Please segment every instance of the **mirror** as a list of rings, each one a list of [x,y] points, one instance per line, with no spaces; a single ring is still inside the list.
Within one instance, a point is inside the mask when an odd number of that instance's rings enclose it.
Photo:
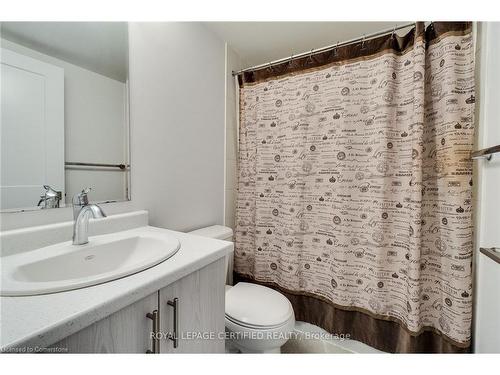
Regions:
[[[3,212],[61,207],[71,204],[72,196],[89,186],[92,190],[88,197],[92,201],[102,203],[128,200],[130,188],[129,141],[128,60],[128,28],[125,22],[2,22],[0,26],[1,56],[1,120],[0,131],[1,143],[0,208]]]

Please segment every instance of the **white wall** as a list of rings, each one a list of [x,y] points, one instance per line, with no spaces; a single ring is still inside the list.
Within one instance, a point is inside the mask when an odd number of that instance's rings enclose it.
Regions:
[[[339,41],[344,41],[384,30],[391,29],[396,26],[406,24],[411,21],[399,21],[390,22],[342,21],[329,21],[325,22],[311,21],[285,21],[279,22],[257,21],[235,22],[227,21],[217,22],[205,22],[204,24],[218,35],[221,39],[226,41],[245,63],[245,67],[262,64],[278,59],[287,58],[293,55],[334,44]],[[398,31],[398,35],[404,35],[410,28]]]
[[[176,230],[186,231],[208,225],[223,223],[224,192],[224,92],[225,56],[224,43],[200,23],[132,23],[129,27],[131,121],[132,199],[137,205],[148,210],[151,224]]]
[[[104,76],[11,42],[2,38],[1,43],[3,47],[33,58],[64,68],[64,101],[65,161],[79,162],[110,163],[128,163],[128,153],[124,146],[127,142],[128,132],[128,124],[126,120],[126,102],[127,88],[125,83]],[[94,201],[115,200],[126,200],[126,173],[118,171],[65,170],[66,192],[66,202],[70,203],[73,195],[87,186],[92,186],[93,190],[89,198]]]
[[[237,190],[237,161],[238,139],[238,124],[237,117],[238,117],[236,100],[238,100],[239,94],[237,90],[234,78],[231,71],[237,71],[244,67],[241,60],[234,50],[226,43],[226,99],[225,122],[225,138],[226,146],[225,158],[226,166],[225,171],[226,175],[225,182],[225,210],[224,225],[228,226],[234,229],[235,225],[236,196]]]
[[[500,265],[479,252],[479,247],[500,247],[500,155],[495,155],[491,161],[481,160],[475,162],[476,183],[476,231],[475,282],[474,341],[474,351],[481,353],[500,353]],[[500,85],[500,51],[498,47],[498,40],[500,36],[500,23],[479,23],[478,30],[478,41],[476,49],[476,99],[477,149],[500,145],[500,93],[498,89]]]

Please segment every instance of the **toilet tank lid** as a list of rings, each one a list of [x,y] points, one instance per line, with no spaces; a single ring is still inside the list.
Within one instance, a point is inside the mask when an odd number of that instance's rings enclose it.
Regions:
[[[190,232],[188,233],[206,237],[232,241],[233,230],[231,228],[219,225],[214,225],[212,226],[206,227],[196,230]]]

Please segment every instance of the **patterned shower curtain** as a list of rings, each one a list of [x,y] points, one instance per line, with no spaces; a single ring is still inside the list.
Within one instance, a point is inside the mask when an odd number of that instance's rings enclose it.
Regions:
[[[389,35],[240,75],[240,126],[238,188],[235,242],[235,276],[240,280],[249,280],[281,290],[291,301],[297,318],[320,326],[332,333],[342,333],[385,351],[396,352],[467,352],[470,346],[472,303],[472,163],[470,158],[474,129],[474,53],[471,22],[434,23],[426,28],[420,21],[406,36]]]

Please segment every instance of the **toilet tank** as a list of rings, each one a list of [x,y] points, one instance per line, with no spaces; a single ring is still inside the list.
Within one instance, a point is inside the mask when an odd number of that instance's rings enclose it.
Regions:
[[[212,226],[206,227],[189,232],[191,234],[197,235],[205,237],[223,240],[233,242],[233,231],[231,228],[219,225],[214,225]],[[225,262],[226,274],[226,285],[232,285],[233,281],[233,262],[234,256],[233,249],[226,254]]]

